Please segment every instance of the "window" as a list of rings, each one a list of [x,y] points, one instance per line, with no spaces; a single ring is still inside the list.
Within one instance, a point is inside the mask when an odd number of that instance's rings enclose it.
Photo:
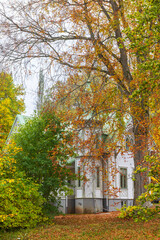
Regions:
[[[102,139],[103,143],[107,143],[107,142],[108,138],[107,140],[108,136],[108,135],[103,133],[102,135]]]
[[[100,142],[101,138],[100,140],[101,136],[97,133],[96,132],[95,139],[95,145],[96,149],[99,149],[100,145]]]
[[[129,150],[129,138],[126,138],[126,150]]]
[[[127,200],[122,200],[121,203],[121,208],[125,205],[127,208]]]
[[[100,186],[100,167],[97,167],[96,170],[96,187],[99,188]]]
[[[132,137],[130,140],[130,145],[133,146],[134,144]]]
[[[120,171],[120,188],[127,188],[127,169],[125,168],[121,168]]]
[[[81,176],[81,170],[79,166],[78,168],[78,187],[81,187],[81,178],[80,180]]]
[[[128,137],[126,137],[126,150],[128,150],[129,151],[133,145],[133,139]]]

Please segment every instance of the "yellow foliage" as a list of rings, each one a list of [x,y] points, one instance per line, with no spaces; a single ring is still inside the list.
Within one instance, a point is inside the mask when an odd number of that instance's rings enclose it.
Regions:
[[[1,73],[0,74],[0,149],[2,149],[12,125],[15,118],[17,114],[24,110],[24,103],[22,99],[18,99],[18,96],[21,96],[22,94],[21,88],[14,85],[12,77],[8,74],[3,72]]]

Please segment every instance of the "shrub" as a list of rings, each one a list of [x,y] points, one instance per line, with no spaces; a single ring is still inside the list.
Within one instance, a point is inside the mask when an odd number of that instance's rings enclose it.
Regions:
[[[154,208],[150,208],[141,206],[131,206],[127,207],[125,206],[121,208],[121,212],[119,216],[119,218],[133,218],[135,222],[136,222],[140,221],[138,220],[147,221],[151,219],[156,215],[159,210],[159,207]]]
[[[6,152],[0,153],[0,228],[9,229],[9,228],[22,227],[22,228],[29,227],[34,227],[38,223],[45,220],[42,213],[42,208],[44,201],[43,197],[41,195],[38,191],[39,185],[34,183],[29,179],[27,179],[24,173],[17,170],[15,166],[15,161],[13,157],[19,150],[15,146],[11,145],[6,149]]]
[[[144,186],[146,188],[146,192],[142,194],[138,197],[137,201],[139,204],[139,206],[131,206],[127,207],[125,206],[121,208],[120,218],[132,218],[137,222],[138,220],[142,220],[147,221],[152,218],[159,212],[160,208],[159,206],[153,207],[155,208],[144,207],[145,202],[159,202],[160,196],[160,183],[159,179],[160,175],[160,169],[159,154],[152,156],[146,156],[145,160],[148,164],[148,166],[144,168],[140,167],[141,166],[137,167],[137,168],[135,172],[141,172],[139,173],[147,172],[148,177],[150,177],[150,181],[151,180],[149,184]]]
[[[157,153],[157,155],[149,156],[147,156],[145,157],[146,163],[149,165],[145,168],[137,167],[136,171],[134,172],[139,172],[144,173],[142,172],[147,172],[149,179],[150,177],[150,182],[149,184],[144,186],[146,190],[146,192],[142,194],[142,195],[138,197],[137,201],[142,205],[146,202],[149,201],[154,203],[155,202],[159,203],[158,202],[160,199],[160,157]]]
[[[44,202],[42,197],[39,193],[38,190],[38,186],[31,182],[25,179],[21,178],[17,178],[15,179],[9,179],[1,180],[0,183],[0,227],[8,229],[8,228],[23,227],[21,228],[30,227],[34,227],[40,222],[44,220],[44,218],[42,214],[42,206],[43,202]]]

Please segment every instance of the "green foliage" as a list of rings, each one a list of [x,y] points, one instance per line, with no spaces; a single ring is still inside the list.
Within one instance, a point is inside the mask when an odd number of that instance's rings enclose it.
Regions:
[[[24,105],[23,100],[18,97],[21,96],[22,96],[22,91],[20,87],[16,87],[13,82],[13,80],[11,76],[8,74],[3,72],[1,73],[0,74],[0,150],[3,147],[8,135],[16,115],[24,110]]]
[[[129,15],[132,24],[125,30],[129,39],[130,39],[131,44],[131,48],[134,52],[135,54],[139,56],[142,61],[147,60],[146,56],[149,57],[149,60],[155,56],[153,54],[155,49],[154,49],[156,45],[160,39],[159,32],[160,28],[158,23],[159,21],[160,5],[159,1],[142,0],[141,2],[137,1],[138,2],[132,1],[134,3],[135,7],[134,12]]]
[[[121,208],[121,212],[119,216],[119,218],[133,218],[135,222],[136,222],[140,221],[138,220],[147,221],[151,219],[154,218],[155,214],[157,214],[159,210],[158,207],[154,208],[150,208],[141,206],[131,206],[127,207],[125,206]]]
[[[136,170],[136,172],[142,172],[147,171],[148,175],[149,178],[150,176],[150,180],[151,180],[149,184],[145,186],[146,190],[147,191],[140,196],[139,196],[138,200],[142,206],[146,201],[152,201],[150,202],[158,201],[159,198],[160,200],[160,166],[159,157],[157,156],[146,156],[146,162],[148,163],[148,167],[146,168],[142,168],[138,167]]]
[[[153,91],[155,91],[159,86],[160,69],[159,58],[159,45],[160,37],[159,33],[160,29],[159,23],[160,5],[159,1],[143,0],[139,2],[132,1],[136,9],[129,16],[131,22],[130,26],[125,29],[126,36],[130,41],[130,51],[137,59],[137,63],[135,75],[136,78],[139,78],[138,88],[135,89],[132,94],[132,98],[137,100],[141,97],[148,97],[152,96]]]
[[[1,228],[30,227],[34,227],[40,222],[44,220],[42,213],[42,207],[43,199],[40,195],[38,191],[38,186],[31,182],[25,179],[21,178],[19,178],[14,179],[10,179],[0,180],[0,226]]]
[[[67,185],[69,180],[75,177],[67,166],[67,161],[69,157],[74,156],[72,145],[72,137],[71,135],[60,122],[53,112],[48,110],[44,113],[41,113],[39,117],[35,116],[28,121],[25,125],[21,127],[18,134],[16,134],[15,139],[16,145],[22,149],[15,156],[17,167],[21,170],[25,172],[26,176],[32,178],[34,182],[39,183],[40,185],[40,190],[47,201],[54,201],[58,191],[65,185]]]
[[[1,154],[0,159],[0,227],[5,229],[21,227],[21,228],[30,227],[34,227],[40,222],[44,221],[45,219],[42,213],[42,206],[44,202],[43,198],[38,191],[39,187],[38,184],[33,183],[33,182],[25,177],[24,173],[17,171],[15,165],[15,161],[13,157],[13,153],[9,152]]]
[[[153,202],[157,201],[158,202],[160,198],[160,181],[159,183],[160,177],[160,164],[158,156],[153,155],[155,156],[146,156],[146,161],[148,164],[148,166],[143,168],[139,166],[136,170],[135,173],[139,172],[141,173],[146,172],[148,173],[148,177],[150,177],[151,181],[148,185],[145,186],[146,190],[147,191],[140,196],[139,196],[137,200],[138,201],[140,205],[138,206],[131,206],[127,207],[125,206],[121,208],[120,218],[132,218],[136,221],[141,220],[148,221],[148,220],[153,218],[155,214],[156,214],[160,211],[160,207],[158,206],[152,208],[146,207],[144,207],[144,203],[149,202]]]

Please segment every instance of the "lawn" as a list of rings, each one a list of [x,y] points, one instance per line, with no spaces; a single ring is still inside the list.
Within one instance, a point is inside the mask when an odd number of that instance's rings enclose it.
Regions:
[[[160,219],[158,215],[155,219],[148,222],[142,222],[136,223],[131,220],[124,220],[118,218],[116,213],[105,213],[101,214],[71,215],[59,216],[55,217],[54,221],[50,224],[45,226],[40,226],[34,229],[30,230],[26,230],[11,232],[0,232],[0,239],[3,240],[42,240],[54,240],[62,239],[60,240],[72,239],[79,240],[77,239],[92,240],[96,239],[119,240],[126,240],[124,239],[133,240],[144,240],[148,239],[153,240],[160,240]]]

